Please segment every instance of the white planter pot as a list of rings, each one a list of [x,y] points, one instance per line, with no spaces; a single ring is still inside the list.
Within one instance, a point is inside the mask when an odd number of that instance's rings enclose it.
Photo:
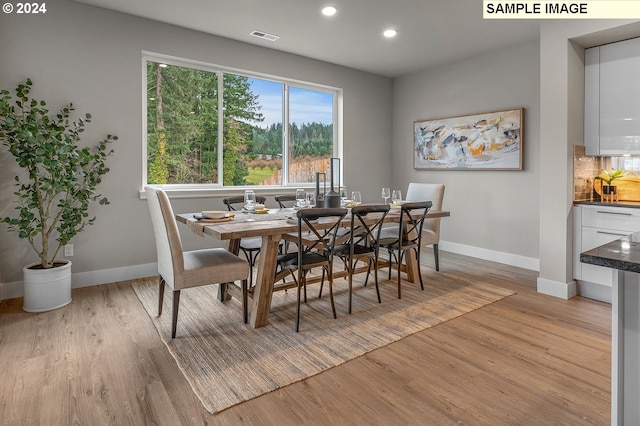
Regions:
[[[47,269],[31,269],[29,268],[40,263],[34,263],[23,267],[24,291],[23,310],[27,312],[44,312],[60,308],[67,305],[71,302],[71,262],[66,260],[61,260],[58,262],[66,262],[64,266]]]

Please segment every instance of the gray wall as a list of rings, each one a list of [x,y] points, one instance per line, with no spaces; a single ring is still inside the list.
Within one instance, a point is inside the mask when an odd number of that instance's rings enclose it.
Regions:
[[[443,242],[440,248],[447,248],[447,243],[458,252],[480,253],[482,257],[503,260],[510,256],[523,256],[519,265],[535,269],[538,256],[539,224],[539,119],[540,115],[539,98],[540,69],[539,62],[539,43],[533,42],[527,44],[467,59],[460,62],[427,70],[394,81],[393,136],[393,151],[392,158],[394,186],[406,189],[408,182],[442,183],[446,185],[444,208],[452,212],[451,218],[442,221],[441,238]],[[427,171],[413,169],[413,121],[487,112],[524,106],[524,171],[457,171],[449,170]]]
[[[64,0],[48,5],[47,15],[0,15],[0,38],[2,45],[0,64],[0,88],[11,89],[30,76],[35,81],[34,96],[47,100],[52,109],[72,100],[78,113],[91,112],[94,118],[83,138],[89,143],[109,133],[116,134],[120,139],[114,146],[116,153],[110,160],[111,173],[107,175],[99,189],[112,203],[108,206],[95,206],[92,211],[98,216],[96,224],[74,239],[75,254],[73,258],[74,286],[113,281],[148,272],[155,259],[155,248],[146,201],[139,198],[142,181],[142,68],[141,51],[145,50],[210,63],[342,88],[344,92],[344,164],[346,185],[362,190],[364,200],[379,195],[375,189],[391,182],[390,166],[392,117],[392,83],[390,79],[238,42]],[[25,243],[0,224],[0,284],[0,298],[15,297],[14,284],[22,279],[22,266],[37,259]],[[12,178],[19,171],[3,146],[0,150],[0,217],[12,211]],[[175,212],[194,211],[222,206],[219,199],[173,199]],[[186,249],[212,244],[213,240],[199,238],[184,232]],[[135,265],[148,265],[136,270]]]

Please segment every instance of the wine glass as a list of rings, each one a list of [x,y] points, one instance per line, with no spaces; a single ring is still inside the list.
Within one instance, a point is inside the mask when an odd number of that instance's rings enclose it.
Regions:
[[[352,204],[357,206],[361,204],[361,192],[359,191],[353,191],[352,194]]]
[[[306,195],[304,189],[296,189],[296,206],[300,208],[305,207],[306,203]]]
[[[392,195],[392,201],[394,204],[398,204],[401,200],[402,202],[402,197],[401,190],[393,190]]]
[[[385,187],[386,188],[382,188],[382,192],[381,195],[384,199],[385,204],[387,204],[387,201],[390,196],[390,189]]]

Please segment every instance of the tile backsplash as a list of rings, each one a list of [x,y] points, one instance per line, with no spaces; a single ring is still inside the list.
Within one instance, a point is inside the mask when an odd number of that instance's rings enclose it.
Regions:
[[[600,157],[588,156],[585,153],[585,147],[582,145],[574,145],[574,201],[588,201],[599,200],[599,195],[593,190],[594,177],[600,174],[602,166]]]

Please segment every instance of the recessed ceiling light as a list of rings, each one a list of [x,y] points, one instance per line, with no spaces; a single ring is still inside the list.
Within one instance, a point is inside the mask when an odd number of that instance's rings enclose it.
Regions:
[[[327,6],[322,9],[322,14],[326,16],[332,16],[336,14],[337,13],[337,9],[333,6]]]
[[[383,34],[385,37],[390,38],[394,37],[397,35],[397,31],[394,29],[388,29],[384,31]]]

